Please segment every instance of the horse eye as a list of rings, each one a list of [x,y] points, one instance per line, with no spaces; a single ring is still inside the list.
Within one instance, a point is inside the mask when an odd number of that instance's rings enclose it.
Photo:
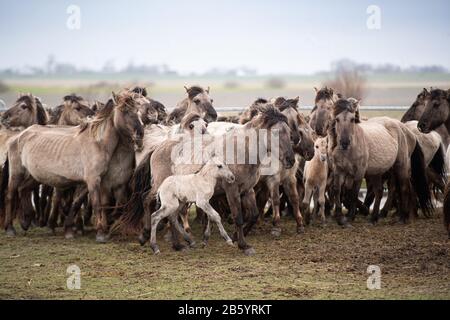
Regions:
[[[200,100],[196,99],[195,98],[194,103],[199,104],[200,102]]]
[[[213,103],[213,101],[215,100],[211,99],[210,102]]]
[[[208,123],[205,123],[205,127],[208,127]]]
[[[189,126],[190,129],[193,129],[194,127],[193,123],[192,125],[191,123]]]
[[[27,105],[23,104],[22,103],[21,107],[24,111],[25,110],[27,109]]]
[[[320,147],[316,146],[316,150],[317,149]]]
[[[339,122],[339,118],[338,119],[337,117],[336,122]]]
[[[220,169],[224,166],[221,165],[216,166]]]

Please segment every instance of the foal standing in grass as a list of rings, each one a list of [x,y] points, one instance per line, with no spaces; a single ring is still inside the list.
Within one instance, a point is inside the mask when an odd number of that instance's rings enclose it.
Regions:
[[[310,201],[312,196],[314,200],[314,207],[313,218],[315,219],[318,213],[320,217],[322,225],[325,224],[325,215],[324,211],[325,207],[325,193],[327,185],[328,173],[329,169],[327,152],[328,146],[328,137],[317,138],[314,144],[314,158],[310,161],[306,161],[304,172],[305,195],[303,201],[303,206],[309,221]]]
[[[161,207],[151,215],[151,233],[150,244],[155,254],[160,252],[158,245],[156,243],[156,230],[159,222],[165,218],[169,218],[171,222],[183,235],[186,241],[190,241],[191,247],[194,243],[178,221],[178,217],[179,209],[183,207],[187,203],[194,203],[207,214],[208,219],[216,223],[222,236],[228,244],[232,245],[232,241],[222,225],[220,216],[208,202],[214,194],[214,190],[218,179],[223,178],[229,183],[233,183],[235,179],[234,175],[225,164],[216,157],[213,157],[206,163],[198,173],[185,175],[175,175],[167,177],[158,189],[158,196]],[[209,220],[204,236],[205,244],[210,236]],[[143,237],[141,244],[145,243]]]

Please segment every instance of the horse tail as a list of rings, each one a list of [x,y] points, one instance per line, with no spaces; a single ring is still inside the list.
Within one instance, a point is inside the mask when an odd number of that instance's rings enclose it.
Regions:
[[[422,150],[419,144],[417,142],[415,148],[411,156],[411,182],[415,192],[418,199],[419,208],[420,208],[426,217],[430,217],[433,208],[433,204],[431,198],[431,194],[428,182],[426,175],[426,167]]]
[[[4,227],[5,213],[5,196],[7,191],[9,178],[9,161],[8,156],[3,166],[0,187],[0,227],[2,228]]]
[[[130,198],[124,208],[124,212],[118,220],[114,224],[111,229],[112,234],[117,231],[122,234],[136,234],[142,229],[142,219],[144,215],[144,201],[151,187],[151,173],[150,158],[152,153],[148,153],[138,166],[137,166],[129,184],[132,193]]]
[[[443,212],[444,214],[444,222],[446,230],[447,230],[449,239],[450,239],[450,180],[447,184],[445,191],[444,200]]]
[[[432,170],[438,175],[440,184],[445,185],[446,179],[446,171],[445,154],[443,145],[441,144],[439,148],[435,154],[432,160],[429,165]]]

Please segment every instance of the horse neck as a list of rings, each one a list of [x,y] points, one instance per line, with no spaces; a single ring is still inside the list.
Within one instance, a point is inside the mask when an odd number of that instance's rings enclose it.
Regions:
[[[117,129],[115,128],[112,116],[107,119],[99,126],[104,126],[104,128],[98,128],[98,130],[104,130],[96,140],[100,146],[101,145],[108,155],[111,158],[120,142],[121,138]]]
[[[208,164],[205,164],[202,168],[196,175],[198,178],[199,176],[201,180],[202,179],[209,185],[213,187],[215,186],[217,179],[216,175],[214,175],[210,173],[210,169]]]

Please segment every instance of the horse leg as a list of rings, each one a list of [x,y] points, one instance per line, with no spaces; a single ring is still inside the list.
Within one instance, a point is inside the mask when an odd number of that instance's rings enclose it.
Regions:
[[[195,247],[196,243],[195,241],[189,233],[187,232],[186,231],[180,223],[178,219],[179,214],[174,214],[176,215],[170,215],[170,221],[171,223],[179,233],[183,236],[184,240],[188,243],[190,247]],[[180,208],[186,208],[183,205],[178,208],[177,212],[180,213]]]
[[[383,195],[383,183],[382,176],[375,176],[370,178],[372,185],[373,192],[375,197],[375,201],[371,217],[370,219],[373,224],[377,223],[379,218],[380,205],[381,199]]]
[[[159,223],[162,219],[170,216],[171,215],[175,214],[178,207],[178,205],[175,209],[175,206],[167,207],[163,204],[160,209],[159,209],[152,214],[151,215],[151,226],[150,241],[150,245],[155,255],[160,253],[160,251],[156,241],[156,235],[157,227]]]
[[[302,203],[302,211],[304,211],[306,220],[306,222],[309,226],[311,218],[310,207],[310,203],[314,188],[315,187],[308,183],[306,183],[305,187],[305,191]]]
[[[179,215],[182,221],[185,232],[190,233],[191,231],[191,229],[189,223],[189,216],[190,208],[188,205],[184,208],[181,208]],[[203,212],[199,212],[202,210],[198,207],[196,207],[196,218],[194,219],[198,219],[198,222],[202,223],[203,218],[202,217]]]
[[[387,217],[387,216],[389,212],[393,207],[396,194],[396,187],[395,178],[393,174],[391,174],[388,179],[387,185],[388,187],[388,195],[385,203],[383,207],[380,212],[379,216],[383,218]]]
[[[251,255],[255,254],[255,250],[251,246],[247,244],[244,237],[243,228],[244,223],[242,213],[241,198],[237,187],[233,185],[229,186],[227,184],[226,191],[226,195],[230,209],[232,214],[236,229],[233,240],[237,240],[238,245],[239,249],[243,250],[246,255]]]
[[[23,179],[23,175],[17,175],[19,176],[10,177],[5,201],[5,217],[4,226],[7,236],[16,236],[16,231],[13,225],[14,215],[15,211],[18,209],[16,205],[17,201],[16,200],[18,196],[18,189]]]
[[[335,174],[333,181],[333,195],[335,207],[335,218],[338,224],[338,225],[345,226],[347,223],[346,219],[342,212],[341,192],[342,190],[343,178],[341,175]]]
[[[280,219],[280,203],[279,184],[275,182],[268,182],[268,187],[270,194],[271,201],[273,213],[273,222],[272,220],[273,225],[271,233],[273,236],[278,237],[281,235]]]
[[[243,195],[241,199],[242,203],[242,206],[248,214],[248,219],[246,224],[244,228],[244,236],[246,236],[257,222],[259,217],[259,213],[256,202],[256,196],[254,191],[253,188],[252,188]]]
[[[321,221],[321,225],[324,226],[326,224],[325,209],[325,192],[326,186],[325,184],[321,186],[320,186],[318,190],[317,191],[318,195],[317,199],[317,203],[318,213]]]
[[[224,228],[221,221],[221,218],[218,212],[214,210],[214,208],[207,202],[209,201],[200,201],[202,202],[197,202],[197,205],[202,208],[203,211],[207,214],[208,218],[208,223],[209,225],[209,220],[214,222],[217,226],[222,237],[229,245],[233,245],[233,243],[231,239]]]
[[[96,241],[100,243],[105,243],[107,240],[105,232],[103,228],[102,217],[102,208],[103,202],[102,204],[101,189],[101,177],[92,177],[86,181],[86,182],[91,200],[94,215],[96,219],[96,231],[97,229],[96,237]]]
[[[209,218],[206,218],[206,222],[203,222],[203,246],[207,246],[207,244],[211,234],[211,223]]]
[[[32,222],[34,226],[38,226],[39,223],[37,222],[40,220],[42,213],[41,207],[39,206],[40,198],[40,185],[37,185],[37,187],[33,188],[32,195],[32,203],[34,210],[34,216],[32,220]]]
[[[32,222],[35,212],[33,208],[32,199],[31,195],[37,183],[33,178],[30,178],[25,180],[25,181],[18,189],[18,195],[20,200],[22,216],[20,218],[21,226],[24,231],[28,230]]]
[[[81,216],[80,215],[79,211],[83,202],[87,196],[88,192],[87,190],[88,189],[83,186],[81,190],[78,187],[77,190],[76,195],[70,208],[69,214],[65,220],[64,229],[65,227],[65,238],[68,239],[72,239],[74,236],[73,231],[75,215],[77,218]],[[79,225],[79,221],[77,221],[78,226]],[[81,222],[81,226],[82,228],[82,224]]]
[[[289,180],[285,183],[283,184],[284,190],[288,199],[293,210],[297,225],[297,233],[300,233],[299,234],[304,232],[304,227],[303,218],[300,209],[300,199],[298,194],[297,191],[296,185],[297,185],[295,176],[293,177],[289,177]]]
[[[54,188],[54,192],[53,192],[50,206],[51,206],[48,222],[48,225],[54,235],[55,229],[57,225],[57,221],[59,213],[61,197],[62,197],[62,193],[60,189],[56,188]]]

